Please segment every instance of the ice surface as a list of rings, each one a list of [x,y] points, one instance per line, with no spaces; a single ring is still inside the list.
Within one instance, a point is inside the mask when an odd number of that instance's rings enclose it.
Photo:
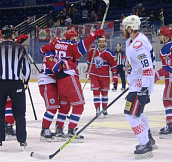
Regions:
[[[126,93],[107,110],[109,114],[106,118],[102,115],[81,133],[81,134],[85,136],[85,140],[84,143],[70,143],[54,157],[51,161],[67,162],[126,162],[135,161],[134,154],[135,145],[139,143],[131,129],[129,125],[125,120],[125,115],[124,117],[123,111],[125,103],[125,99]],[[27,91],[27,112],[26,116],[27,122],[27,141],[28,145],[25,151],[22,151],[17,141],[4,141],[0,153],[0,162],[6,161],[7,162],[22,162],[43,161],[30,157],[30,153],[33,152],[43,155],[47,156],[52,154],[62,146],[66,142],[41,142],[40,139],[41,124],[43,115],[45,110],[44,102],[39,93],[39,90],[36,82],[32,82],[29,84],[38,120],[35,122],[29,96]],[[165,113],[162,101],[162,97],[164,85],[162,84],[155,84],[154,92],[151,96],[151,103],[146,106],[145,111],[150,123],[151,130],[158,146],[159,146],[159,149],[154,151],[153,152],[154,157],[150,159],[144,161],[158,162],[159,161],[171,161],[172,157],[171,151],[172,149],[172,143],[171,139],[159,139],[158,133],[160,128],[165,127]],[[84,111],[79,124],[79,128],[81,128],[92,119],[95,115],[95,111],[93,103],[93,96],[90,90],[90,85],[89,82],[84,90],[84,94],[86,102]],[[109,103],[117,96],[121,93],[121,84],[119,84],[117,92],[109,91]],[[54,120],[51,126],[51,130],[54,131],[55,127],[55,119],[57,116],[56,114]],[[68,118],[65,124],[65,134],[67,131]],[[45,161],[49,161],[51,160],[43,160]]]

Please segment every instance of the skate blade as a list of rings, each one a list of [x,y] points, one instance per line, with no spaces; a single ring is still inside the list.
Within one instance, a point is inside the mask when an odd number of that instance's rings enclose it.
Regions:
[[[17,139],[16,136],[8,135],[6,135],[5,140],[8,141],[16,140]]]
[[[53,136],[52,138],[52,142],[63,142],[67,140],[67,138],[59,137]]]
[[[162,139],[172,139],[172,134],[160,134],[159,138]]]
[[[52,138],[50,138],[40,137],[40,140],[43,142],[51,142],[52,140]]]
[[[153,156],[152,151],[148,152],[144,154],[135,154],[135,158],[136,160],[145,159],[152,158]]]
[[[84,141],[84,139],[76,139],[76,138],[72,140],[71,143],[83,143]],[[68,140],[70,139],[69,137]]]
[[[159,149],[158,148],[158,147],[155,143],[153,146],[152,144],[152,149],[155,150]]]

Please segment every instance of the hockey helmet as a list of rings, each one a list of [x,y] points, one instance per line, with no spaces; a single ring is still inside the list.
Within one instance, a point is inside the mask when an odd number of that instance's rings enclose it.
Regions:
[[[75,31],[71,30],[67,30],[65,34],[66,40],[69,40],[73,37],[78,37],[78,35]]]
[[[2,28],[1,32],[1,36],[5,39],[12,38],[12,36],[15,32],[15,28],[11,25],[6,25]]]
[[[159,34],[164,36],[168,36],[168,37],[171,41],[172,33],[172,28],[168,26],[167,26],[160,28]]]
[[[130,15],[132,16],[128,16],[122,20],[122,25],[123,25],[125,30],[129,27],[130,27],[134,30],[139,30],[140,28],[141,23],[140,18],[136,15]]]
[[[59,37],[54,37],[50,40],[49,44],[56,44],[58,42],[56,41],[63,40]]]

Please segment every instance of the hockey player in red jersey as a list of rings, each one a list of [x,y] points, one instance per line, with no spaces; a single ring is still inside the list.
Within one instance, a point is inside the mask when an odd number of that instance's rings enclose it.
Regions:
[[[68,114],[70,110],[71,105],[72,106],[72,110],[70,115],[70,119],[68,127],[68,132],[67,137],[71,137],[75,134],[75,130],[82,114],[84,107],[85,102],[81,87],[81,85],[79,81],[78,70],[76,69],[77,61],[83,54],[85,54],[88,49],[92,43],[93,43],[97,36],[103,36],[104,32],[103,30],[98,30],[92,33],[91,33],[89,37],[82,40],[78,43],[75,40],[77,36],[77,33],[71,30],[68,30],[65,34],[66,40],[63,40],[59,41],[55,44],[47,44],[42,47],[41,50],[43,53],[47,53],[49,51],[55,51],[56,55],[56,57],[64,62],[63,67],[64,68],[60,70],[56,68],[54,68],[54,72],[56,73],[58,89],[59,94],[60,106],[59,113],[57,119],[57,125],[55,135],[58,139],[59,134],[63,133],[63,129],[64,123]],[[80,135],[75,138],[77,139],[83,139],[84,137]],[[53,58],[51,58],[52,60],[53,62]]]
[[[96,110],[96,114],[97,116],[100,112],[100,103],[102,103],[102,108],[105,109],[108,103],[108,93],[110,86],[110,79],[109,68],[110,68],[113,74],[113,82],[116,82],[116,84],[118,79],[117,70],[117,65],[116,58],[114,54],[111,50],[107,49],[107,40],[106,36],[102,36],[104,37],[98,39],[98,47],[96,51],[93,63],[91,68],[90,75],[91,85],[91,89],[93,92],[94,99],[93,97],[94,105]],[[94,47],[90,49],[88,53],[88,59],[87,63],[88,65],[86,73],[89,71],[90,65],[93,55],[95,49]],[[107,110],[104,110],[103,113],[104,115],[108,115]],[[102,97],[100,99],[100,93]]]
[[[53,134],[50,129],[50,126],[57,111],[60,107],[58,94],[57,83],[55,73],[52,73],[51,69],[49,67],[49,58],[50,60],[53,54],[54,57],[54,53],[52,52],[47,52],[46,55],[44,53],[43,61],[42,65],[41,72],[38,77],[38,81],[39,89],[40,93],[44,100],[45,104],[46,110],[43,117],[42,124],[42,129],[40,134],[41,136],[40,140],[43,141],[50,141],[55,140]],[[61,38],[57,37],[55,37],[50,40],[50,45],[56,44],[58,40],[61,40]],[[64,137],[63,133],[62,135],[61,133],[61,139],[63,142]]]
[[[162,128],[159,133],[160,134],[160,138],[172,138],[172,28],[168,26],[167,26],[160,28],[159,37],[159,39],[161,44],[163,43],[164,45],[161,50],[159,55],[161,59],[162,63],[162,68],[155,72],[155,82],[160,79],[160,77],[164,76],[165,78],[165,86],[163,96],[163,104],[165,108],[166,118],[166,127]]]
[[[155,145],[155,141],[152,137],[149,126],[149,122],[144,112],[145,105],[150,102],[150,95],[152,94],[154,86],[154,70],[155,58],[152,46],[149,41],[147,37],[143,34],[139,32],[141,22],[139,17],[135,15],[132,15],[125,18],[122,22],[124,35],[127,40],[126,43],[126,56],[131,68],[131,73],[127,77],[129,85],[129,92],[126,98],[126,103],[124,111],[127,122],[131,125],[133,131],[140,143],[140,144],[136,146],[136,150],[134,152],[136,160],[137,159],[145,158],[149,158],[153,157],[152,149],[157,149],[157,146]]]

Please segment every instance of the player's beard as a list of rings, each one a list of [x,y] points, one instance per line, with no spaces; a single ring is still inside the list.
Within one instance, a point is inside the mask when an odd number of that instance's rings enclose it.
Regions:
[[[129,31],[125,30],[124,37],[125,39],[129,39],[130,35],[131,34],[127,32]]]
[[[106,48],[106,45],[104,44],[99,44],[99,48],[101,52],[102,51]]]

